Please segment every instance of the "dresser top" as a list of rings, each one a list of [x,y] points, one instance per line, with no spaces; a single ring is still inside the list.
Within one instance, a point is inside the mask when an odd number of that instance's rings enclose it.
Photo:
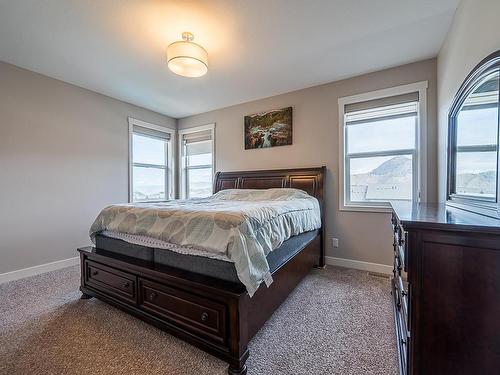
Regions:
[[[489,232],[500,233],[500,220],[471,212],[448,206],[443,203],[426,203],[414,204],[410,202],[391,202],[394,211],[402,224],[407,227],[435,229],[443,229],[469,231],[479,230],[483,232]]]

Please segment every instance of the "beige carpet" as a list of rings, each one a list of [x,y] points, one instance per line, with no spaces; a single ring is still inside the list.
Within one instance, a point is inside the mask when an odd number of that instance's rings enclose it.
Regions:
[[[96,299],[79,300],[79,267],[73,267],[25,279],[0,285],[0,374],[170,374],[174,375],[209,374],[226,374],[227,364],[175,338]],[[267,323],[250,344],[249,374],[378,374],[391,375],[397,373],[397,360],[388,279],[372,276],[364,272],[331,267],[326,270],[313,270]]]

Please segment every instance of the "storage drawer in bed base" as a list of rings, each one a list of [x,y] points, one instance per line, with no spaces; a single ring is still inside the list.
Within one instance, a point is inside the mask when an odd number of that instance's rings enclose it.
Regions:
[[[140,278],[139,281],[139,300],[138,304],[140,308],[152,314],[157,315],[182,327],[196,334],[210,339],[221,344],[226,343],[226,312],[227,308],[225,305],[181,290]]]
[[[84,263],[84,271],[83,275],[84,279],[84,285],[101,293],[106,294],[112,297],[134,303],[137,301],[137,293],[136,289],[137,283],[137,277],[132,274],[124,272],[97,262],[86,260]]]

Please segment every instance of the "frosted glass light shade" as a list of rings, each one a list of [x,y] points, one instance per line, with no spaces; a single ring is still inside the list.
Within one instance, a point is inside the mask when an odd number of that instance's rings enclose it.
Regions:
[[[167,60],[169,69],[176,74],[186,77],[200,77],[207,73],[208,69],[208,55],[205,49],[199,45],[192,42],[192,35],[190,35],[188,39],[183,33],[184,40],[175,42],[169,45],[167,49]]]

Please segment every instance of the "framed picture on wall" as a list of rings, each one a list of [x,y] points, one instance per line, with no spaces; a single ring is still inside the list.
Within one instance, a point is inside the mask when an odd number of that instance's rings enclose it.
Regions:
[[[290,145],[292,144],[292,107],[288,107],[283,109],[277,109],[246,116],[244,118],[245,149],[251,149]]]

